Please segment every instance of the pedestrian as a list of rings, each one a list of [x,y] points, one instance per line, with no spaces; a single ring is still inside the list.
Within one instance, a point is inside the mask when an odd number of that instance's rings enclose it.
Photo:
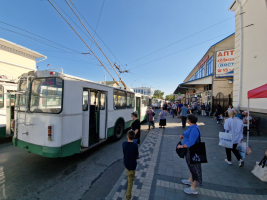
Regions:
[[[161,127],[165,128],[166,124],[166,121],[167,111],[165,110],[164,109],[162,106],[162,111],[160,113],[160,120],[159,125],[160,127],[158,128],[163,128]]]
[[[184,104],[184,105],[181,109],[180,115],[181,115],[182,124],[182,128],[185,128],[186,124],[187,115],[189,112],[189,110],[186,104]]]
[[[220,104],[218,104],[215,114],[215,120],[219,120],[216,118],[220,118],[219,117],[222,113],[222,108]]]
[[[133,142],[133,140],[135,137],[135,133],[133,130],[129,130],[127,133],[127,135],[128,141],[123,142],[122,146],[123,150],[124,158],[124,165],[126,169],[126,173],[128,184],[126,194],[126,200],[130,200],[132,197],[132,191],[133,183],[135,178],[135,174],[137,165],[137,161],[136,161],[138,158],[139,157],[138,146],[137,144]]]
[[[235,117],[237,113],[235,110],[232,109],[228,111],[229,118],[225,120],[224,128],[226,132],[234,134],[233,135],[233,148],[226,148],[226,151],[227,159],[224,161],[230,165],[232,165],[231,158],[231,151],[233,152],[239,162],[239,167],[243,167],[244,165],[244,161],[242,160],[240,155],[237,149],[236,150],[238,143],[240,143],[243,138],[243,121],[237,117]]]
[[[149,129],[147,130],[151,130],[150,129],[151,124],[153,128],[155,128],[154,121],[154,116],[155,114],[151,107],[149,107],[149,111],[147,111],[148,116],[149,120]]]
[[[133,141],[138,144],[140,144],[140,134],[141,136],[140,128],[141,124],[139,119],[138,118],[137,119],[138,115],[136,111],[131,114],[132,118],[134,121],[131,125],[131,131],[132,129],[135,133],[135,136]]]
[[[167,102],[165,102],[163,108],[164,106],[164,110],[167,111],[168,105],[167,107]]]
[[[183,106],[184,105],[180,102],[179,101],[178,108],[178,115],[179,113],[178,118],[180,118],[180,115],[181,109]]]
[[[210,103],[208,103],[206,107],[206,115],[209,116],[210,116]]]
[[[202,116],[205,116],[205,105],[206,104],[202,103],[201,108]]]
[[[177,105],[174,103],[172,106],[172,111],[173,119],[176,114],[177,116]]]
[[[183,148],[187,148],[186,157],[186,162],[188,166],[190,173],[190,178],[187,180],[182,180],[182,183],[186,185],[190,185],[192,187],[186,188],[185,187],[184,192],[188,194],[198,194],[198,192],[196,188],[198,182],[201,186],[202,184],[202,172],[201,165],[200,163],[194,164],[196,163],[191,163],[190,158],[190,152],[189,147],[193,146],[195,143],[199,142],[199,137],[200,139],[201,134],[200,130],[196,123],[197,123],[198,119],[196,115],[190,113],[187,117],[187,122],[189,125],[188,129],[185,131],[183,135],[180,135],[180,139],[184,139],[182,145],[178,145],[177,147],[178,149]]]

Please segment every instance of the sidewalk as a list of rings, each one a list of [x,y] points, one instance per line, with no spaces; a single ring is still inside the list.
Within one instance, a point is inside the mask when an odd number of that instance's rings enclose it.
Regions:
[[[203,117],[199,116],[199,120],[198,124],[201,130],[202,136],[202,141],[206,143],[206,148],[208,159],[208,164],[202,164],[203,186],[198,188],[199,195],[188,195],[184,193],[183,189],[189,186],[181,185],[181,180],[189,177],[189,170],[184,159],[180,159],[175,152],[175,148],[179,140],[179,135],[184,132],[181,124],[181,120],[168,115],[167,120],[167,125],[166,129],[155,128],[151,130],[139,150],[141,158],[139,158],[133,190],[133,200],[141,199],[139,200],[188,199],[201,199],[205,200],[214,199],[238,199],[242,200],[263,199],[267,199],[267,184],[261,181],[251,173],[256,161],[260,161],[264,155],[267,145],[267,140],[262,140],[257,138],[250,140],[250,147],[253,153],[245,158],[245,166],[239,169],[237,159],[232,155],[232,159],[233,165],[231,166],[225,163],[224,159],[226,159],[225,148],[218,146],[218,135],[219,131],[223,131],[223,126],[217,124],[209,117]],[[114,199],[120,200],[125,199],[125,194],[127,187],[127,181],[125,171],[119,179],[106,199]],[[155,124],[158,126],[158,122]]]

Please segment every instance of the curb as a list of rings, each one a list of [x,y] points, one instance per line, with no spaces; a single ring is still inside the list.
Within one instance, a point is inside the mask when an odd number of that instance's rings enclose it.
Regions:
[[[117,181],[116,183],[108,195],[105,199],[108,200],[112,200],[113,197],[120,186],[122,181],[126,175],[126,171],[124,170],[120,177]],[[150,130],[144,141],[142,143],[139,148],[140,150],[142,147],[144,143],[145,145],[146,140],[150,137],[147,137],[153,132],[154,132],[155,129],[151,129],[153,130]]]

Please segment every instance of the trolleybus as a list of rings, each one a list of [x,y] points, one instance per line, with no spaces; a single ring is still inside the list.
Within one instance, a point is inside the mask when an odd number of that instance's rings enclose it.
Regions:
[[[23,74],[19,81],[19,92],[22,94],[17,94],[16,108],[14,125],[15,129],[13,140],[14,145],[33,153],[41,155],[45,157],[64,157],[85,151],[107,140],[108,138],[113,137],[118,140],[122,137],[123,131],[129,127],[133,121],[130,114],[137,110],[139,114],[140,122],[145,119],[147,107],[149,103],[149,99],[143,95],[136,94],[131,91],[121,89],[97,83],[84,79],[53,71],[44,70]]]

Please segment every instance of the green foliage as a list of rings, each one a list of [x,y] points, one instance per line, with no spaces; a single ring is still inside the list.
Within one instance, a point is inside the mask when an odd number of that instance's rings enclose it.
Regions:
[[[166,95],[165,99],[169,101],[174,101],[175,100],[175,96],[171,94],[172,95]]]
[[[161,90],[155,90],[154,93],[153,98],[161,99],[165,98],[162,96],[164,96],[164,92],[161,92]]]

